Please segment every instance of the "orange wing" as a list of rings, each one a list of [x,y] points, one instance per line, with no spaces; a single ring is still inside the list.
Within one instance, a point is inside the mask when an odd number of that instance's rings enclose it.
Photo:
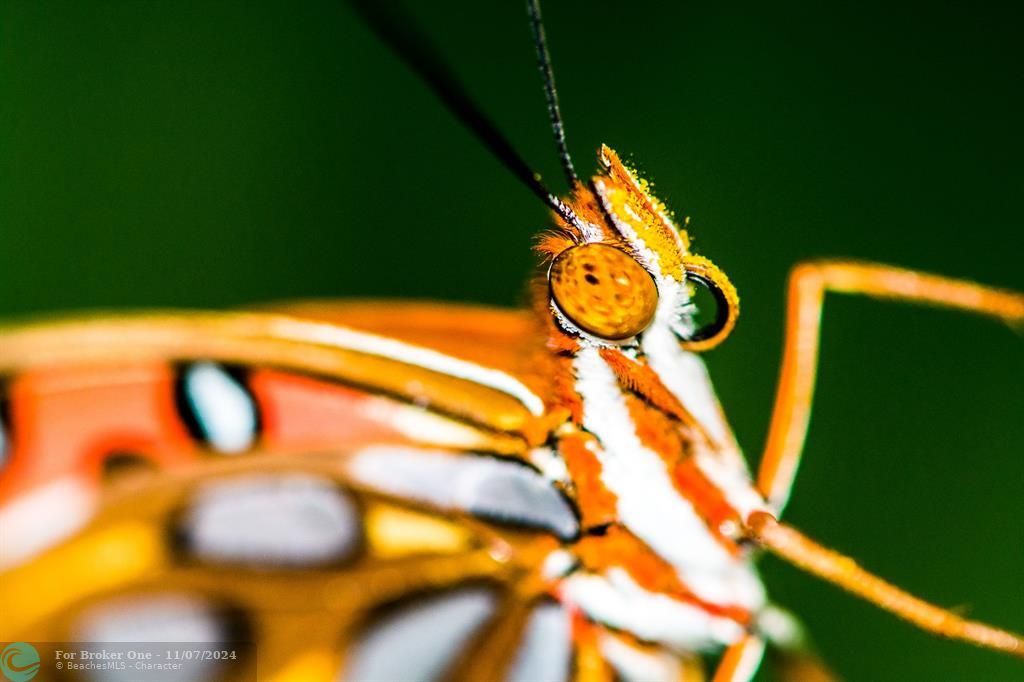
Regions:
[[[265,309],[299,317],[334,323],[430,348],[455,357],[502,370],[537,388],[543,387],[529,364],[538,349],[538,339],[542,344],[545,331],[530,311],[460,304],[401,301],[297,301],[270,305]]]
[[[202,366],[194,380],[237,402],[251,402],[257,439],[244,445],[282,451],[348,446],[368,442],[413,442],[520,457],[544,435],[542,383],[524,371],[534,335],[527,333],[529,317],[518,312],[471,308],[444,319],[438,306],[423,304],[384,304],[378,313],[368,304],[302,305],[295,308],[304,317],[262,313],[176,313],[123,315],[17,326],[0,331],[0,375],[4,406],[0,504],[71,475],[95,489],[106,466],[130,456],[162,467],[193,461],[200,449],[219,449],[202,435],[201,410],[182,387],[198,364],[216,360],[221,376]],[[326,323],[326,319],[352,321],[349,327]]]
[[[6,375],[5,467],[0,473],[0,520],[19,537],[5,539],[1,602],[6,605],[2,636],[39,642],[126,637],[162,622],[257,643],[261,679],[333,679],[341,669],[356,676],[385,674],[397,660],[474,680],[483,670],[521,678],[541,664],[571,667],[573,619],[545,596],[549,587],[537,570],[544,556],[577,528],[573,504],[531,468],[514,460],[526,459],[544,421],[541,382],[518,368],[530,366],[529,318],[521,313],[472,308],[442,319],[439,306],[399,304],[382,313],[365,304],[300,305],[288,313],[146,314],[13,327],[0,334],[0,374]],[[470,479],[522,486],[521,518],[512,518],[483,492],[450,500],[444,496],[456,465],[478,468]],[[455,630],[460,637],[437,642],[430,661],[394,650],[396,633],[413,632],[421,639]],[[542,643],[561,631],[562,651],[537,662],[534,647],[518,648],[518,641]],[[255,662],[247,656],[215,674],[243,680]],[[238,415],[233,423],[220,423],[207,402],[216,397]],[[412,478],[387,470],[396,456],[412,468]],[[364,333],[389,335],[381,353]],[[431,476],[436,483],[425,497],[413,489]]]

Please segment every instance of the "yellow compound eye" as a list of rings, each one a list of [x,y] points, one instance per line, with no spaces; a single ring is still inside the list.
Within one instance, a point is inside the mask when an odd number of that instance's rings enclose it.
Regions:
[[[568,249],[559,255],[552,264],[549,274],[550,292],[557,306],[568,319],[583,331],[604,339],[619,340],[631,337],[643,331],[653,320],[658,300],[658,292],[653,278],[635,259],[618,248],[602,244],[586,244]]]

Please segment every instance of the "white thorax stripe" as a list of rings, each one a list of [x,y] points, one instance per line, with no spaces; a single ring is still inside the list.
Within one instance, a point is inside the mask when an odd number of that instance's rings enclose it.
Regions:
[[[723,445],[732,445],[733,437],[723,415],[704,363],[697,354],[683,350],[677,337],[668,325],[656,323],[644,332],[642,342],[648,363],[668,389],[681,401],[684,406],[701,424],[715,441]]]
[[[596,453],[602,467],[602,481],[618,499],[618,512],[623,524],[676,569],[686,585],[703,601],[724,605],[735,605],[754,610],[762,604],[764,598],[763,587],[745,560],[733,556],[712,534],[693,506],[675,487],[662,457],[642,444],[638,436],[616,377],[595,349],[581,349],[574,362],[577,379],[576,389],[583,398],[584,427],[596,435],[602,446]]]
[[[658,324],[644,333],[643,344],[649,364],[665,385],[682,403],[707,431],[717,446],[716,451],[700,450],[696,455],[696,463],[702,472],[724,495],[729,504],[745,519],[754,511],[768,510],[765,501],[752,485],[748,468],[722,412],[704,363],[698,355],[683,350],[673,332]]]
[[[763,498],[755,489],[745,471],[734,466],[731,461],[722,457],[720,453],[703,448],[699,448],[694,456],[697,466],[703,475],[724,494],[727,503],[737,511],[742,521],[746,521],[754,511],[771,511]]]
[[[592,619],[632,634],[643,640],[661,643],[679,652],[690,652],[712,650],[738,641],[744,634],[743,626],[731,619],[714,615],[697,606],[679,601],[666,595],[647,591],[636,583],[623,569],[611,568],[603,575],[581,572],[570,575],[562,583],[560,593],[562,598],[580,609]]]
[[[598,642],[599,649],[602,655],[614,669],[618,677],[625,682],[678,682],[684,679],[683,664],[679,657],[666,651],[646,651],[611,634],[602,633]]]

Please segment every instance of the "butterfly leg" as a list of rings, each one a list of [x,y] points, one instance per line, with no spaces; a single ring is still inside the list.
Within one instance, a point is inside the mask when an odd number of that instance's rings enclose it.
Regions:
[[[754,512],[748,521],[749,537],[763,548],[793,565],[835,585],[866,601],[903,619],[923,630],[941,636],[963,641],[1024,658],[1024,637],[979,621],[969,620],[954,612],[923,600],[874,575],[860,566],[851,558],[818,544],[795,529],[777,521],[772,515],[765,512]]]
[[[725,652],[712,678],[712,682],[747,682],[752,679],[758,669],[765,651],[766,643],[761,637],[755,634],[748,634],[738,642],[730,646]]]
[[[835,261],[812,261],[797,266],[789,278],[787,315],[782,365],[768,437],[757,480],[758,487],[777,511],[781,511],[788,499],[801,456],[810,416],[817,367],[822,311],[826,292],[863,295],[874,298],[943,307],[990,316],[1014,325],[1024,324],[1024,295],[963,281],[870,263]]]

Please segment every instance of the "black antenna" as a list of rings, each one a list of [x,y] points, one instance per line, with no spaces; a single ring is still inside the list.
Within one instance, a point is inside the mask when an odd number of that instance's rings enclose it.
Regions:
[[[396,2],[388,0],[350,0],[350,3],[379,38],[390,47],[403,62],[426,83],[455,117],[470,129],[504,166],[548,206],[570,224],[579,227],[580,222],[571,209],[548,190],[541,181],[540,176],[530,168],[505,137],[469,96],[436,47],[422,31],[410,15]]]
[[[527,0],[527,7],[537,55],[538,65],[543,81],[549,117],[563,171],[571,188],[576,186],[579,181],[566,142],[564,124],[561,116],[553,71],[540,9],[539,0]]]

